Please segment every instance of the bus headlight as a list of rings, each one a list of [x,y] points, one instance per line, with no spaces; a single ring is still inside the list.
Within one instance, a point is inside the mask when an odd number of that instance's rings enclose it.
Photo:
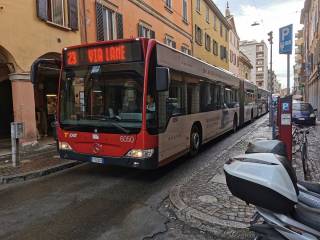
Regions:
[[[313,113],[311,113],[310,116],[311,118],[315,118],[315,114]]]
[[[148,149],[144,150],[140,149],[133,149],[129,151],[126,155],[126,157],[136,158],[140,158],[145,159],[143,158],[148,158],[152,157],[153,153],[154,153],[154,149]]]
[[[59,149],[62,150],[72,151],[72,149],[70,145],[66,142],[59,142]]]

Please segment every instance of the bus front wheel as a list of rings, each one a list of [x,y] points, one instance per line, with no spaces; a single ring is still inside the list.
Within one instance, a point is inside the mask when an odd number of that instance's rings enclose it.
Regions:
[[[199,151],[201,143],[201,137],[199,128],[195,125],[194,125],[191,130],[190,137],[190,148],[189,152],[190,156],[195,156]]]

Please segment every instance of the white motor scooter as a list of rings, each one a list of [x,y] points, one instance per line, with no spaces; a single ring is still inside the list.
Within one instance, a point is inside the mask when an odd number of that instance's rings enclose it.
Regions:
[[[227,184],[230,191],[233,195],[243,200],[249,204],[254,204],[257,208],[257,212],[253,218],[250,229],[256,233],[256,239],[273,239],[306,240],[320,239],[320,210],[315,208],[310,207],[303,203],[299,202],[298,198],[300,191],[294,170],[285,157],[272,153],[252,153],[238,156],[230,159],[224,166]]]

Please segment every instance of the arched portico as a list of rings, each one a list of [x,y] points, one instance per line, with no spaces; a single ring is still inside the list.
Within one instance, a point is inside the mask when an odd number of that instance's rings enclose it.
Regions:
[[[53,130],[52,126],[55,119],[57,98],[58,93],[59,73],[60,70],[58,66],[41,64],[39,67],[36,78],[36,82],[34,86],[34,91],[35,107],[37,126],[38,132],[40,137],[52,136]],[[53,52],[49,52],[39,57],[45,59],[53,59],[60,60],[61,54]]]

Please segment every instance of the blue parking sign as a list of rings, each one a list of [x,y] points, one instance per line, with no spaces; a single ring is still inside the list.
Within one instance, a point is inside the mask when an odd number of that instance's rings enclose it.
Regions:
[[[293,24],[286,26],[279,29],[279,53],[282,54],[292,54],[292,48],[293,42],[292,38],[293,28]]]

